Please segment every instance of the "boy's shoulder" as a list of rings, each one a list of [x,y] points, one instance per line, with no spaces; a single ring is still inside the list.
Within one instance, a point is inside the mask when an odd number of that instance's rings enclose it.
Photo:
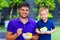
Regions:
[[[42,23],[41,19],[40,21],[39,19],[36,24],[38,24]]]
[[[49,23],[53,23],[53,21],[49,19],[48,20],[47,22]],[[36,23],[42,23],[43,21],[41,19]]]
[[[53,23],[53,20],[48,19],[48,23]]]
[[[41,23],[42,21],[42,19],[41,19],[37,21],[37,23]]]

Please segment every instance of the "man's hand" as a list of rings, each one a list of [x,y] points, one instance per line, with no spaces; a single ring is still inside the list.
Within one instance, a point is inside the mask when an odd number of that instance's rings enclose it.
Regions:
[[[24,39],[27,40],[31,40],[29,39]]]
[[[22,34],[22,30],[24,29],[20,28],[18,29],[17,30],[17,35],[20,36],[18,35]]]

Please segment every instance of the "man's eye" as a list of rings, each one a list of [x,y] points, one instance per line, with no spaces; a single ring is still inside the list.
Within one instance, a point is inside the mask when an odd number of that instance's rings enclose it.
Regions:
[[[24,9],[21,10],[24,11]]]
[[[30,10],[25,10],[28,11]]]

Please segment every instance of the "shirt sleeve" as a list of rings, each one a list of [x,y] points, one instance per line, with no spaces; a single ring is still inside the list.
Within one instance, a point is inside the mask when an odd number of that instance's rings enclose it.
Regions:
[[[33,30],[33,35],[36,34],[36,30],[35,32],[36,28],[36,26]]]
[[[36,23],[36,28],[40,29],[39,28],[39,22]]]
[[[53,22],[52,23],[52,29],[55,29],[55,26]]]
[[[36,35],[36,21],[34,24],[34,28],[32,32],[34,36],[35,33]]]
[[[7,31],[9,32],[13,32],[13,24],[11,20],[8,24]]]

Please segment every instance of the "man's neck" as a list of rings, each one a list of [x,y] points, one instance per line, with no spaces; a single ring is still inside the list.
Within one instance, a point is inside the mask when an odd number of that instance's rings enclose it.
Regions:
[[[26,24],[28,22],[28,18],[24,18],[20,17],[20,21],[24,24]]]

